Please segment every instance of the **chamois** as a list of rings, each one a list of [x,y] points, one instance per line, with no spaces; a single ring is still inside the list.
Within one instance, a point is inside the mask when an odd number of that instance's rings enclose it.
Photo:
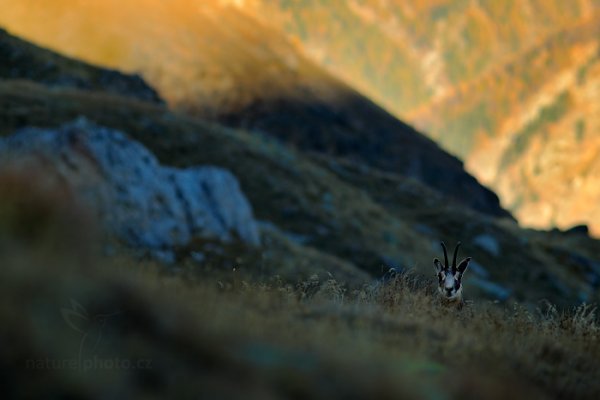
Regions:
[[[449,265],[447,251],[445,244],[441,242],[444,254],[445,264],[443,264],[435,257],[433,261],[435,270],[438,277],[438,292],[441,298],[443,304],[456,306],[460,310],[464,304],[462,293],[462,277],[472,257],[468,257],[463,260],[457,265],[458,250],[461,245],[460,241],[455,247],[452,266]]]

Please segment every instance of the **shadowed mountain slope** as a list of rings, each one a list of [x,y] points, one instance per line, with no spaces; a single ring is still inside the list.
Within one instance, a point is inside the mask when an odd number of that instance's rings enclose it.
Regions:
[[[444,152],[433,142],[386,112],[306,59],[282,34],[236,8],[217,1],[197,2],[186,0],[166,2],[151,0],[136,0],[125,3],[114,0],[79,2],[60,0],[44,7],[25,1],[3,1],[6,10],[0,18],[0,22],[16,33],[70,55],[103,65],[140,73],[157,88],[171,106],[191,114],[255,132],[271,135],[300,148],[349,158],[378,168],[416,178],[436,189],[462,201],[477,210],[496,216],[511,216],[498,205],[498,197],[465,172],[460,161]]]
[[[598,57],[600,46],[600,2],[596,0],[559,1],[427,0],[418,2],[359,0],[332,2],[324,0],[298,1],[255,0],[238,3],[242,9],[284,30],[315,61],[436,140],[445,149],[463,158],[467,170],[498,193],[502,202],[523,224],[541,228],[555,226],[565,229],[576,224],[587,223],[595,235],[600,235],[600,193],[597,189],[600,181],[597,163],[599,126],[597,106],[600,98]],[[582,154],[578,158],[567,154]]]

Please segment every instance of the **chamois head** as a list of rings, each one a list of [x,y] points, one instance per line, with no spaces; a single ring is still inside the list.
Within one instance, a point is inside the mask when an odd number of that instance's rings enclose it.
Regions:
[[[447,251],[445,244],[441,241],[441,245],[443,249],[445,264],[442,264],[436,257],[433,261],[438,278],[438,291],[444,300],[450,302],[457,302],[462,303],[462,277],[471,259],[471,257],[466,258],[457,265],[458,250],[461,244],[460,242],[456,245],[453,258],[453,262],[451,266],[449,265]]]

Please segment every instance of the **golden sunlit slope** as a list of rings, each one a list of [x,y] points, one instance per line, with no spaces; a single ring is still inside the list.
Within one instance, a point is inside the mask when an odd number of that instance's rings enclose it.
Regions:
[[[245,10],[270,23],[279,26],[301,43],[312,58],[341,76],[399,115],[404,115],[416,107],[427,104],[434,99],[449,96],[467,82],[475,79],[544,41],[545,37],[589,19],[600,3],[596,0],[576,0],[568,2],[557,0],[480,0],[428,0],[420,1],[390,0],[386,1],[368,0],[333,1],[325,0],[251,0],[237,3]]]
[[[509,208],[525,225],[539,227],[557,226],[564,229],[577,224],[588,224],[595,235],[600,235],[600,172],[598,168],[598,155],[600,151],[600,40],[600,14],[591,20],[556,34],[510,63],[502,66],[483,78],[467,85],[456,94],[414,112],[411,116],[413,122],[421,128],[434,133],[444,145],[462,156],[469,170],[498,192],[505,207]]]
[[[569,85],[556,93],[561,84],[556,79],[548,84],[553,87],[543,93],[550,102],[539,109],[533,118],[519,129],[507,132],[514,145],[502,154],[497,171],[491,181],[503,196],[507,205],[514,210],[523,222],[533,226],[544,226],[546,222],[563,228],[579,223],[588,223],[594,235],[600,235],[600,53],[595,46],[593,56],[586,64],[564,71],[564,79],[570,79]],[[473,153],[473,161],[484,158],[483,151]],[[500,143],[507,137],[500,137],[493,142]],[[517,193],[515,187],[521,188]]]
[[[13,33],[44,46],[56,49],[67,55],[99,65],[122,69],[128,72],[141,72],[172,105],[180,105],[193,99],[194,107],[206,113],[225,113],[246,106],[258,97],[281,96],[292,96],[302,89],[320,96],[335,95],[336,88],[324,74],[302,59],[282,36],[221,1],[171,0],[108,0],[94,1],[58,0],[41,4],[34,0],[0,0],[0,24]]]
[[[600,152],[598,118],[599,89],[596,83],[600,36],[600,1],[517,0],[429,0],[414,2],[400,0],[378,1],[373,0],[327,1],[256,0],[244,3],[244,8],[280,27],[301,43],[312,58],[435,139],[446,149],[464,159],[468,170],[499,193],[502,203],[528,226],[565,228],[578,223],[588,223],[595,234],[600,234],[599,175],[595,166]]]
[[[225,124],[271,135],[305,150],[326,153],[415,178],[477,210],[496,216],[510,216],[499,205],[498,197],[465,172],[461,162],[443,151],[433,142],[397,119],[345,84],[337,80],[303,56],[300,50],[279,31],[251,16],[245,8],[236,7],[244,2],[184,0],[163,1],[159,0],[90,0],[86,1],[64,0],[41,4],[34,0],[0,0],[0,24],[12,33],[65,54],[97,64],[139,73],[158,90],[171,106],[204,118],[215,119]]]

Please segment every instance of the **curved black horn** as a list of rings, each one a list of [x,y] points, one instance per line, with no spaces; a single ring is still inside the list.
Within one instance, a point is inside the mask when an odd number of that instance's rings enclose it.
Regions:
[[[445,266],[447,269],[449,265],[448,263],[448,259],[447,250],[445,245],[444,242],[441,242],[441,245],[443,249],[445,262],[444,266]]]
[[[456,267],[457,258],[458,254],[459,247],[461,246],[461,242],[458,242],[455,248],[453,259],[453,261],[452,268],[455,269]]]

